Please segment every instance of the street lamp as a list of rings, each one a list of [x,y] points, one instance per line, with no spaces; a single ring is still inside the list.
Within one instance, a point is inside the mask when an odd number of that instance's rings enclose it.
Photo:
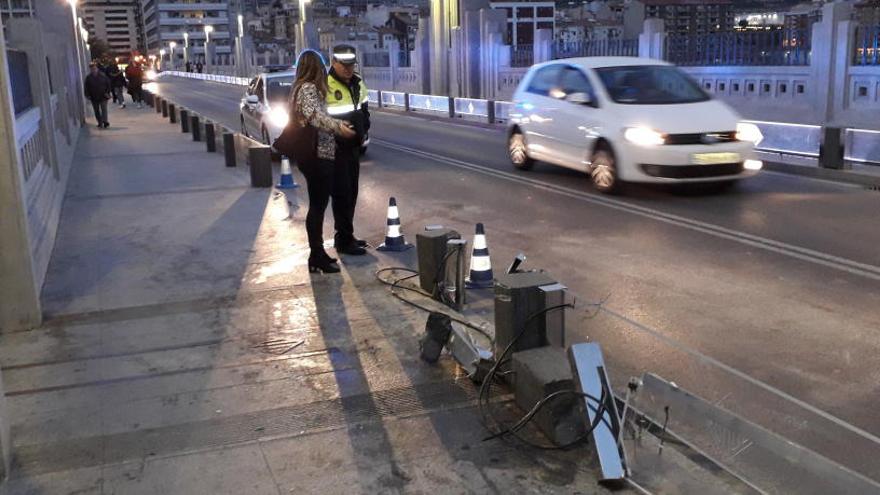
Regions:
[[[166,54],[166,50],[164,49],[160,49],[159,52],[159,62],[157,67],[160,71],[161,69],[162,63]]]
[[[212,63],[209,46],[210,40],[210,33],[214,31],[213,25],[204,25],[205,39],[205,45],[204,49],[205,55],[205,65],[209,67]]]
[[[169,41],[170,54],[169,58],[170,64],[172,70],[176,69],[176,62],[174,54],[174,49],[176,48],[177,44],[176,42],[172,41],[170,43]]]

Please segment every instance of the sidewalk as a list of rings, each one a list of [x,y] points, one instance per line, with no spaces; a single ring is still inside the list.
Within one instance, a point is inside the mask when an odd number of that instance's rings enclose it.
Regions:
[[[559,454],[522,450],[499,441],[486,442],[475,405],[476,389],[447,358],[434,367],[419,361],[417,340],[424,328],[425,315],[394,300],[372,275],[379,266],[413,263],[414,249],[402,256],[344,260],[342,275],[309,275],[306,266],[304,187],[288,195],[249,187],[247,170],[224,168],[222,154],[211,154],[149,109],[111,110],[109,130],[90,128],[80,142],[43,297],[46,323],[38,330],[0,335],[0,355],[13,433],[14,463],[12,478],[0,488],[2,494],[58,494],[503,493],[605,493],[596,483],[597,465],[589,447]]]

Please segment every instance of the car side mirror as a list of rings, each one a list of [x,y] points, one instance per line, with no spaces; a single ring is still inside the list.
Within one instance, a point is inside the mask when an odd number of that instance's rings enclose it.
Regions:
[[[255,105],[259,103],[259,99],[257,95],[251,94],[250,94],[246,96],[246,101],[248,104]]]
[[[569,94],[565,98],[565,100],[571,103],[588,106],[595,106],[595,102],[591,95],[587,93],[583,92],[577,92]]]

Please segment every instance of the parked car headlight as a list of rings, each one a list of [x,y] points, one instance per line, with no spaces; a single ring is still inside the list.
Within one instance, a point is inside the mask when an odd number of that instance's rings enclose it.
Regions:
[[[640,146],[653,146],[665,144],[666,138],[664,134],[654,130],[644,127],[633,127],[624,129],[624,136],[627,141]]]
[[[737,140],[751,142],[757,146],[763,139],[763,135],[757,125],[751,123],[741,122],[737,124],[737,131],[736,136]]]
[[[280,128],[285,128],[289,121],[289,115],[287,109],[281,106],[276,106],[271,109],[268,115],[268,119],[273,126]]]

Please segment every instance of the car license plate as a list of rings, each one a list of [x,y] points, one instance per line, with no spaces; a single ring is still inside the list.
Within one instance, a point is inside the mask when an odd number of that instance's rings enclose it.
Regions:
[[[726,164],[729,163],[738,163],[741,161],[741,157],[739,153],[722,153],[717,152],[715,153],[697,153],[691,155],[691,163],[698,165]]]

